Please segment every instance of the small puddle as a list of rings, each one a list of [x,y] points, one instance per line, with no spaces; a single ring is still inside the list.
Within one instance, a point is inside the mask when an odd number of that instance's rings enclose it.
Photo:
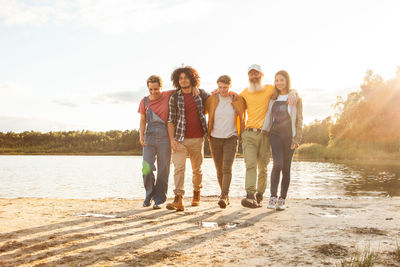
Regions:
[[[89,217],[106,218],[115,218],[118,216],[116,215],[109,215],[105,214],[91,213],[77,213],[74,215],[82,217]]]
[[[217,227],[225,229],[231,229],[237,227],[238,224],[239,226],[239,223],[225,223],[211,222],[203,221],[200,223],[201,227],[206,228],[217,228]]]
[[[204,228],[214,228],[218,227],[218,223],[214,222],[201,222],[201,226]]]
[[[340,214],[324,213],[318,213],[319,216],[329,218],[345,217],[350,217],[350,215]]]

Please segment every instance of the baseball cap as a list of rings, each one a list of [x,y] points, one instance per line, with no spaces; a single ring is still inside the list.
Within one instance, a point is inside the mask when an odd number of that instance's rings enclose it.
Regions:
[[[262,73],[262,69],[260,65],[256,64],[253,64],[249,66],[248,71],[249,73],[251,70],[255,70]]]

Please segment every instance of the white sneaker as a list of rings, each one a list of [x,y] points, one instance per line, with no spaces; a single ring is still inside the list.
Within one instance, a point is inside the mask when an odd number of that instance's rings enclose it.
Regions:
[[[154,204],[153,207],[153,209],[161,209],[162,208],[162,204]]]
[[[278,201],[277,208],[275,209],[280,210],[284,210],[286,209],[285,204],[285,199],[284,199],[280,197]]]
[[[277,197],[270,197],[268,206],[267,207],[267,208],[272,209],[276,209],[277,199]]]

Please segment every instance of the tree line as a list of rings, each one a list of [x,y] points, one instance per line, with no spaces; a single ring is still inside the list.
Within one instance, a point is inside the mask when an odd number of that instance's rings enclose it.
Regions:
[[[5,133],[0,133],[0,153],[6,154],[19,153],[35,154],[58,153],[62,154],[87,153],[101,154],[114,153],[122,153],[141,154],[141,146],[139,140],[139,134],[138,130],[129,130],[123,131],[113,130],[105,132],[97,132],[86,130],[81,131],[63,131],[42,133],[33,131],[27,131],[20,133],[9,132]]]
[[[114,154],[141,155],[142,151],[142,147],[139,141],[139,130],[124,130],[126,131],[113,130],[105,132],[96,132],[87,130],[77,131],[62,131],[42,133],[34,131],[27,131],[20,133],[9,132],[5,133],[0,132],[0,154]],[[209,157],[210,153],[207,139],[204,150],[205,155]]]
[[[384,158],[389,155],[396,156],[400,155],[400,68],[398,68],[395,77],[385,81],[380,75],[374,74],[372,70],[368,70],[359,91],[352,92],[345,98],[339,96],[335,105],[335,113],[323,120],[316,120],[312,123],[304,127],[303,134],[303,141],[304,145],[300,148],[300,154],[317,156],[322,153],[327,158]]]

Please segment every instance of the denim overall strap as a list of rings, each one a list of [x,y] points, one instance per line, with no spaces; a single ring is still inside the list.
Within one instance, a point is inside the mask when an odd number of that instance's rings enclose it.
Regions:
[[[160,118],[157,114],[153,112],[149,106],[148,99],[148,97],[146,97],[144,98],[147,109],[146,114],[146,119],[147,123],[161,123],[165,124],[165,121]]]
[[[145,97],[144,99],[146,107],[147,107],[146,116],[147,129],[146,132],[155,126],[161,127],[165,127],[166,129],[166,125],[165,121],[160,118],[157,114],[153,112],[149,106],[148,97]]]

